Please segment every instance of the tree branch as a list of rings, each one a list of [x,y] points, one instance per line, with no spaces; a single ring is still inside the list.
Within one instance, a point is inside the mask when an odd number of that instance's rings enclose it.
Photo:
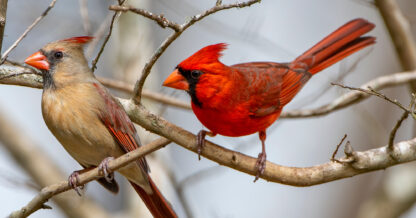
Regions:
[[[68,181],[63,181],[46,187],[42,189],[40,193],[36,196],[25,206],[19,210],[12,213],[9,217],[14,218],[26,217],[39,209],[52,197],[58,194],[71,189],[71,186],[68,185]],[[159,138],[144,146],[142,146],[135,150],[108,162],[108,167],[112,172],[143,156],[161,148],[165,146],[171,142],[163,138]],[[79,175],[78,180],[78,185],[82,185],[94,180],[103,177],[102,173],[99,172],[98,168],[94,169],[86,172]]]
[[[43,19],[54,6],[56,2],[56,0],[52,0],[50,4],[46,10],[31,24],[17,40],[7,49],[1,57],[0,63],[4,63],[8,55],[13,49],[17,47],[17,46],[20,42],[34,27],[35,26]]]
[[[280,166],[271,162],[267,162],[264,174],[260,177],[265,180],[294,186],[310,186],[324,183],[372,171],[386,168],[398,164],[416,160],[416,138],[408,141],[403,141],[394,145],[391,151],[387,151],[387,146],[362,152],[351,152],[354,160],[351,164],[342,164],[335,162],[331,162],[311,167],[300,168]],[[196,153],[197,151],[197,144],[195,135],[151,113],[142,106],[135,105],[133,100],[121,99],[120,101],[133,121],[149,131],[169,139],[181,146]],[[201,155],[220,164],[251,175],[256,176],[257,170],[255,166],[257,159],[225,148],[207,141],[202,151]],[[339,159],[340,161],[351,158],[346,157]],[[393,161],[390,155],[395,157]]]
[[[114,24],[116,17],[120,14],[117,12],[116,11],[112,17],[110,24],[109,30],[107,36],[106,36],[102,45],[96,57],[92,62],[92,66],[91,69],[93,73],[97,67],[97,64],[100,57],[103,52],[106,45],[109,40],[110,36],[111,36]],[[125,1],[126,0],[124,0],[123,0],[119,2],[121,6]]]
[[[313,109],[294,110],[285,112],[282,112],[279,119],[286,118],[298,118],[320,116],[342,109],[348,106],[359,102],[371,96],[370,94],[358,91],[350,91],[337,98],[330,103]],[[390,75],[382,76],[374,79],[360,86],[359,88],[366,89],[371,86],[373,90],[380,90],[389,87],[405,84],[412,81],[416,81],[416,71],[410,71],[406,72],[396,73]]]
[[[160,15],[158,16],[146,11],[142,9],[134,9],[130,6],[129,10],[140,12],[139,14],[148,18],[156,21],[161,26],[160,22],[165,23],[169,27],[175,30],[172,34],[165,39],[150,59],[145,65],[142,71],[140,79],[136,82],[134,90],[134,95],[132,98],[136,103],[140,103],[143,86],[145,81],[147,77],[150,73],[153,66],[158,59],[164,52],[170,44],[180,36],[184,31],[195,23],[210,15],[222,10],[233,8],[241,8],[253,5],[252,4],[260,2],[260,0],[250,0],[245,2],[223,5],[218,4],[210,9],[203,12],[203,13],[196,15],[192,17],[186,22],[179,26]],[[116,6],[110,6],[109,10],[122,10]]]
[[[18,63],[14,63],[7,61],[2,65],[0,65],[0,84],[14,85],[30,87],[35,88],[43,88],[43,80],[40,74],[36,71],[31,68],[24,66]],[[158,102],[184,109],[191,109],[189,104],[183,102],[171,97],[158,93],[147,90],[143,90],[143,97]],[[133,85],[120,81],[102,77],[96,77],[99,81],[108,87],[111,88],[129,93],[132,93],[133,89]]]
[[[321,116],[331,113],[366,99],[372,95],[358,91],[350,91],[337,98],[328,104],[312,109],[308,109],[285,111],[282,112],[279,119],[290,118],[299,118]],[[0,84],[16,85],[37,88],[42,88],[42,79],[40,75],[35,75],[36,71],[22,65],[9,62],[7,62],[0,66]],[[370,86],[374,90],[380,90],[386,88],[405,84],[412,81],[416,81],[416,71],[409,71],[407,72],[401,72],[379,77],[372,80],[362,85],[361,88],[365,89]],[[144,97],[170,105],[185,109],[190,109],[189,105],[174,98],[145,90],[143,92],[143,97]],[[128,92],[132,91],[132,86],[123,82],[99,77],[101,82],[109,87]],[[5,79],[1,78],[8,77]]]

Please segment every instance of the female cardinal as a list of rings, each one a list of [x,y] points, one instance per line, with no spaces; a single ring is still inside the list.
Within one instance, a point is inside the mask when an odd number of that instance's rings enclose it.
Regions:
[[[360,37],[375,27],[374,25],[363,19],[355,19],[345,24],[290,63],[259,62],[243,63],[230,66],[225,65],[218,60],[222,51],[226,48],[226,44],[222,43],[208,46],[203,48],[177,65],[175,71],[164,81],[162,85],[187,91],[192,98],[192,109],[197,117],[210,131],[201,130],[198,135],[199,154],[204,143],[205,135],[215,136],[217,134],[234,137],[247,135],[258,132],[262,145],[262,151],[259,155],[256,164],[258,171],[254,182],[258,179],[265,169],[266,155],[265,148],[266,130],[279,116],[283,107],[291,101],[309,79],[313,75],[339,61],[349,55],[375,42],[375,37]]]
[[[71,156],[87,170],[97,166],[106,174],[105,178],[97,181],[113,193],[118,193],[118,186],[111,174],[108,174],[107,164],[108,158],[120,156],[125,153],[133,150],[141,145],[135,128],[120,103],[111,96],[103,85],[98,82],[89,68],[83,52],[83,45],[93,39],[86,37],[75,37],[54,42],[48,44],[25,60],[26,63],[42,71],[43,79],[42,111],[43,117],[49,129]],[[129,180],[131,184],[142,199],[154,217],[177,217],[170,205],[160,193],[148,174],[149,170],[146,160],[143,158],[120,169],[119,172]],[[77,176],[80,171],[75,171],[69,178],[69,182],[76,190]]]

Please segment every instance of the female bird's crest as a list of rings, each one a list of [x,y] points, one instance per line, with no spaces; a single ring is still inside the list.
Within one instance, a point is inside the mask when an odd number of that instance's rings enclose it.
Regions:
[[[81,36],[77,37],[73,37],[61,40],[61,41],[66,42],[74,43],[79,44],[85,44],[93,40],[94,38],[95,37],[87,36]]]
[[[180,63],[178,66],[179,67],[183,69],[190,70],[198,69],[202,66],[200,65],[215,63],[219,62],[219,60],[218,60],[222,55],[222,51],[226,49],[227,45],[226,43],[217,43],[219,44],[210,45],[203,48],[198,51]]]

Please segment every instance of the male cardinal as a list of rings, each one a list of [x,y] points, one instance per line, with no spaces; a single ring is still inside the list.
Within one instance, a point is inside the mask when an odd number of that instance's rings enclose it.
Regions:
[[[375,37],[360,37],[375,27],[373,24],[363,19],[355,19],[343,25],[293,61],[289,63],[259,62],[242,63],[230,66],[225,65],[218,60],[222,51],[226,48],[226,44],[222,43],[206,46],[181,62],[164,82],[163,86],[184,90],[191,96],[193,111],[202,124],[211,131],[201,130],[198,134],[198,153],[200,153],[204,142],[205,135],[215,136],[217,134],[234,137],[247,135],[258,132],[262,145],[262,151],[259,155],[256,163],[257,173],[255,180],[264,172],[266,159],[265,144],[266,130],[279,116],[283,107],[291,101],[309,79],[313,75],[341,60],[351,54],[375,42]]]
[[[141,146],[136,130],[128,116],[118,101],[113,98],[103,85],[99,83],[89,68],[83,52],[83,45],[91,41],[93,37],[84,36],[70,38],[50,43],[26,59],[24,62],[42,71],[43,79],[42,111],[43,117],[49,129],[71,156],[87,170],[99,166],[106,176],[97,181],[114,194],[118,192],[118,186],[112,175],[108,174],[107,163],[110,158],[120,156]],[[177,217],[174,211],[162,195],[148,174],[149,170],[145,157],[118,170],[122,175],[126,177],[144,202],[154,217]],[[80,171],[75,171],[69,178],[69,183],[76,190],[77,177]]]

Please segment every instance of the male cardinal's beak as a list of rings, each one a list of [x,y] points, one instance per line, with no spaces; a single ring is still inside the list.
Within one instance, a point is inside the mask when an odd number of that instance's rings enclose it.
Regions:
[[[42,53],[38,51],[27,58],[25,59],[25,63],[34,67],[40,70],[49,70],[49,64],[46,57]]]
[[[189,85],[185,78],[181,75],[177,69],[169,75],[167,79],[164,81],[163,86],[171,87],[172,88],[184,90],[188,90],[189,89]]]

